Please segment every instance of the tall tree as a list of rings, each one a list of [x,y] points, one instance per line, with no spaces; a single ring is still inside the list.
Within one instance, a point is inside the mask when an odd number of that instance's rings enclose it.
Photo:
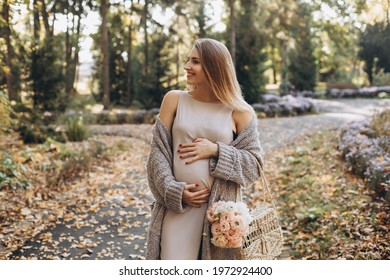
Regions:
[[[66,15],[67,22],[67,26],[65,36],[65,89],[67,97],[75,93],[74,85],[76,80],[77,72],[77,68],[79,65],[79,59],[81,30],[81,21],[85,8],[85,4],[89,4],[90,7],[92,3],[90,1],[80,0],[74,0],[72,4],[68,1],[63,2],[64,6],[63,8]]]
[[[316,82],[316,67],[313,46],[311,41],[312,35],[310,30],[311,26],[311,10],[307,3],[298,3],[298,7],[295,21],[296,23],[293,27],[291,32],[295,39],[295,48],[290,51],[290,64],[288,69],[289,81],[294,87],[297,90],[314,90]]]
[[[256,24],[258,13],[259,8],[256,0],[241,0],[241,8],[238,16],[237,33],[237,42],[236,65],[237,78],[242,87],[245,99],[251,104],[258,101],[261,93],[264,92],[265,81],[264,76],[266,55],[263,51],[265,43],[263,36],[257,28]]]
[[[229,0],[229,8],[230,12],[229,19],[230,41],[230,52],[234,63],[235,61],[236,63],[236,29],[235,10],[235,0]]]
[[[385,72],[390,73],[390,55],[388,49],[389,44],[390,46],[390,26],[385,23],[376,23],[372,25],[368,25],[365,30],[362,34],[360,40],[360,47],[359,56],[365,63],[364,69],[368,76],[370,84],[373,84],[374,74],[378,73],[381,69]]]
[[[144,39],[144,72],[147,76],[148,73],[149,57],[149,48],[148,29],[149,9],[149,0],[145,0],[144,7],[143,15],[143,19]]]
[[[63,62],[58,54],[63,52],[62,38],[61,34],[57,36],[54,33],[54,26],[50,25],[48,13],[49,8],[44,0],[33,0],[33,17],[34,21],[33,30],[33,41],[31,57],[31,66],[29,79],[31,82],[31,86],[33,93],[32,97],[34,109],[51,111],[64,110],[66,106],[64,100],[64,87]],[[56,2],[50,2],[51,6]],[[40,26],[43,21],[43,28]]]
[[[109,47],[108,36],[107,21],[107,17],[108,5],[107,0],[101,0],[101,15],[102,19],[101,32],[101,46],[103,57],[103,105],[105,109],[109,109],[108,108],[110,104],[110,100],[109,81],[110,81],[109,74]]]
[[[3,5],[2,15],[4,23],[3,29],[5,34],[6,48],[7,49],[6,56],[6,69],[5,73],[7,85],[8,95],[9,100],[17,100],[18,98],[17,94],[14,88],[13,79],[13,70],[12,72],[13,67],[12,63],[13,57],[13,48],[11,42],[11,37],[10,14],[10,3],[9,1],[5,1],[4,0]]]
[[[134,12],[134,4],[132,0],[131,2],[130,13],[129,17],[128,32],[128,45],[127,58],[128,56],[127,65],[127,71],[126,75],[127,79],[127,84],[126,97],[127,95],[126,104],[127,106],[131,106],[134,98],[134,94],[132,92],[132,56],[133,50],[132,52],[133,38],[133,21],[132,17]]]

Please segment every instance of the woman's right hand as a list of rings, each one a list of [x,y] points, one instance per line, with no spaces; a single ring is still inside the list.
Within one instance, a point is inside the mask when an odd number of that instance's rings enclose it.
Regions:
[[[197,184],[189,184],[184,187],[183,196],[182,195],[183,202],[184,202],[188,205],[193,207],[200,208],[202,204],[207,203],[209,200],[210,191],[206,188],[198,191],[193,190],[199,187]]]

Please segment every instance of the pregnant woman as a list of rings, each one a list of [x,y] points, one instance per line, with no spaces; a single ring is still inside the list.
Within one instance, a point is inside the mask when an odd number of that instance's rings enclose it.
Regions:
[[[210,225],[205,216],[207,207],[217,200],[234,201],[241,200],[241,189],[259,178],[256,160],[263,166],[262,152],[258,138],[257,119],[251,106],[244,101],[236,76],[230,53],[222,43],[211,39],[198,39],[194,44],[184,68],[187,74],[188,91],[170,91],[165,95],[154,127],[150,154],[147,162],[148,182],[155,201],[152,205],[152,212],[147,239],[146,259],[182,260],[191,259],[234,259],[233,249],[215,247],[210,241]]]

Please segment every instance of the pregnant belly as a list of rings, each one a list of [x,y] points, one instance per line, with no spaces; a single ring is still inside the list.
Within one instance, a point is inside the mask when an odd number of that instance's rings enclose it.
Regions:
[[[212,186],[214,178],[209,174],[209,160],[205,159],[199,160],[187,165],[185,163],[186,160],[183,160],[176,158],[174,160],[174,175],[177,181],[186,182],[189,184],[199,184],[198,190],[206,188],[206,183],[210,187]]]

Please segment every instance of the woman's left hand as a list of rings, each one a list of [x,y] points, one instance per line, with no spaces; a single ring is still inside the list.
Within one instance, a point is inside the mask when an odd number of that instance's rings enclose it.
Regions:
[[[180,154],[180,159],[192,158],[187,161],[186,160],[186,164],[189,164],[201,159],[207,159],[211,157],[218,156],[218,146],[217,144],[212,142],[205,138],[197,138],[191,143],[184,143],[179,145],[179,148],[177,152]]]

